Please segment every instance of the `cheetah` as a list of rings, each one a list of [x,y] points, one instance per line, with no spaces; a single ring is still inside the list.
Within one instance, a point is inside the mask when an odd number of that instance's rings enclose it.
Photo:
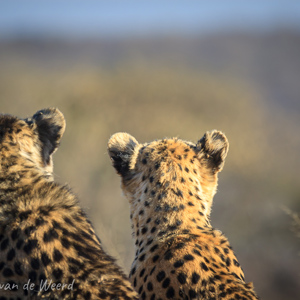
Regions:
[[[65,129],[65,120],[63,115],[57,108],[48,108],[39,111],[29,118],[23,119],[8,115],[0,115],[0,299],[100,299],[138,299],[137,294],[124,274],[111,257],[104,252],[100,241],[96,235],[92,225],[79,205],[76,197],[67,185],[61,185],[54,182],[52,156],[58,146]]]
[[[159,140],[140,145],[134,137],[126,133],[115,133],[108,142],[108,152],[114,167],[121,178],[121,185],[124,195],[128,198],[130,206],[130,216],[136,253],[129,276],[132,284],[142,299],[254,299],[258,299],[253,289],[252,283],[245,283],[244,275],[240,265],[227,239],[220,231],[213,228],[210,222],[210,215],[213,198],[216,192],[217,184],[217,173],[222,170],[229,145],[226,137],[222,132],[214,130],[206,133],[196,144],[176,138]]]

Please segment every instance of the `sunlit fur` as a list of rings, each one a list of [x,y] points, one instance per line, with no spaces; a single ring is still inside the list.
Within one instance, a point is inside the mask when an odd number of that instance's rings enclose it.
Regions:
[[[0,115],[0,299],[110,299],[137,299],[136,295],[127,279],[111,257],[104,252],[91,224],[78,204],[77,199],[67,186],[59,185],[53,181],[53,170],[52,155],[57,148],[65,129],[65,121],[61,112],[53,107],[39,111],[31,118],[21,119],[7,115]]]
[[[135,255],[130,274],[130,280],[142,299],[257,299],[251,284],[246,284],[244,280],[244,274],[227,239],[220,231],[213,228],[210,223],[210,215],[213,198],[216,192],[217,184],[217,173],[222,170],[228,149],[228,142],[224,134],[218,131],[207,132],[196,144],[175,138],[159,140],[144,144],[139,144],[135,138],[126,133],[118,133],[112,136],[108,144],[108,151],[116,171],[122,176],[122,189],[129,201],[133,236],[135,243]]]

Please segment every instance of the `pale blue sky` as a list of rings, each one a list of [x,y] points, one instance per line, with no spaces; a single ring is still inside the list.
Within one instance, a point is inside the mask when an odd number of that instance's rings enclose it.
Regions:
[[[98,1],[84,0],[86,1],[40,0],[0,0],[0,36],[35,34],[65,35],[73,37],[79,36],[113,36],[132,35],[188,33],[199,34],[211,31],[242,29],[264,30],[281,26],[286,27],[294,27],[300,29],[300,1],[285,0],[275,1],[268,0],[239,1],[235,0],[225,1],[175,1],[156,0],[148,1],[128,1],[124,0]]]

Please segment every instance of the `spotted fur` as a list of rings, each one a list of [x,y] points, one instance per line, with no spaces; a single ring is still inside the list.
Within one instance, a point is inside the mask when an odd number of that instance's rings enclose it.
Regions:
[[[104,252],[92,226],[85,214],[79,206],[75,196],[68,187],[57,184],[53,179],[52,155],[58,146],[65,129],[65,121],[61,112],[53,108],[38,111],[32,118],[22,119],[7,115],[0,115],[0,299],[92,299],[137,299],[136,294],[133,290],[130,283],[111,257]]]
[[[228,149],[228,142],[224,134],[218,131],[208,132],[195,144],[178,139],[164,139],[145,144],[139,144],[135,138],[125,133],[117,133],[110,138],[108,145],[108,151],[117,173],[121,175],[123,191],[130,203],[130,215],[136,252],[130,273],[130,280],[142,299],[248,299],[257,299],[252,284],[245,283],[243,271],[227,239],[220,231],[213,228],[210,223],[210,215],[213,198],[217,187],[217,173],[222,170]]]

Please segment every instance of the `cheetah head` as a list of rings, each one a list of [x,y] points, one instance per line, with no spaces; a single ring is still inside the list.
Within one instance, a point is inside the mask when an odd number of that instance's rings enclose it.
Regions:
[[[38,173],[41,173],[52,178],[53,169],[52,156],[58,146],[65,129],[65,120],[63,115],[57,108],[48,108],[36,112],[31,118],[22,119],[8,115],[0,115],[0,177],[9,178],[9,174],[15,174],[17,178],[25,177],[29,170],[33,170]]]
[[[149,219],[149,215],[156,215],[160,213],[167,214],[177,214],[186,207],[185,213],[189,213],[190,208],[191,214],[196,210],[208,224],[213,197],[216,191],[217,185],[217,175],[223,168],[229,145],[226,137],[222,132],[214,130],[206,133],[196,144],[175,138],[159,140],[144,144],[139,144],[135,138],[126,133],[117,133],[112,136],[108,143],[108,152],[114,167],[122,179],[122,189],[131,204],[131,218],[135,218],[139,224],[146,222],[144,215]]]

